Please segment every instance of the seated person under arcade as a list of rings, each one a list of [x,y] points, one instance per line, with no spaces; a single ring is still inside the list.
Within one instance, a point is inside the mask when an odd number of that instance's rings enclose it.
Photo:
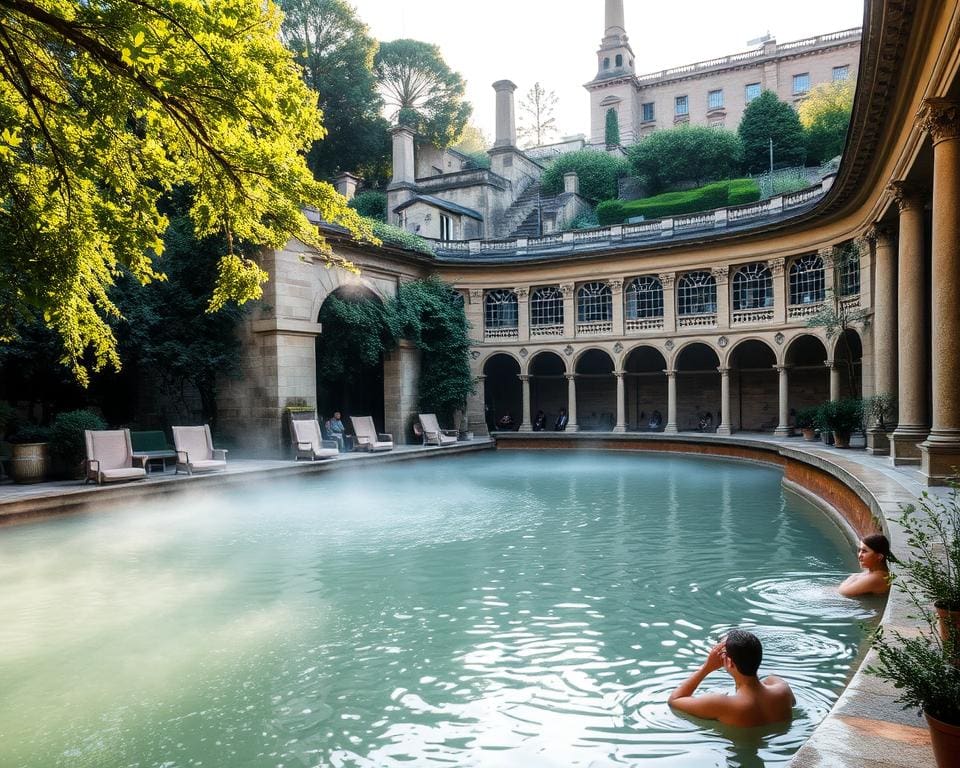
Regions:
[[[497,428],[501,430],[513,430],[515,425],[511,412],[507,412],[497,421]]]
[[[539,409],[534,419],[532,427],[533,431],[543,431],[545,428],[546,415],[542,409]]]
[[[565,408],[561,408],[554,427],[555,431],[565,431],[568,421],[568,416]]]
[[[344,438],[345,428],[341,418],[341,412],[335,411],[332,417],[325,422],[324,427],[325,432],[329,435],[329,439],[337,441],[339,449],[342,453],[345,449],[345,442]]]
[[[722,641],[714,646],[701,666],[673,691],[668,699],[669,705],[675,709],[697,717],[719,721],[724,724],[740,727],[753,727],[791,720],[795,698],[788,684],[778,677],[770,676],[761,681],[757,675],[762,656],[762,644],[756,636],[744,630],[735,629],[730,631]],[[695,691],[710,673],[722,668],[734,679],[735,687],[733,694],[710,693],[694,696]]]
[[[647,425],[648,429],[653,430],[660,428],[662,424],[662,416],[659,410],[654,410],[651,414]]]

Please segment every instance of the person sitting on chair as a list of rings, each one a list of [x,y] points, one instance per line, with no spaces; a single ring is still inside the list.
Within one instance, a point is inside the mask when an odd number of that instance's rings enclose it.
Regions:
[[[555,431],[565,431],[568,421],[568,416],[565,408],[561,408],[559,414],[555,423]]]
[[[544,412],[541,408],[537,413],[534,420],[532,427],[533,431],[543,431],[545,428],[545,421],[546,417]]]
[[[339,451],[344,453],[345,449],[345,442],[344,438],[345,428],[341,418],[341,413],[338,411],[334,411],[333,416],[324,423],[325,430],[328,434],[330,439],[334,440],[338,443]]]
[[[497,422],[497,426],[499,430],[514,430],[514,421],[512,415],[508,410]]]
[[[648,424],[648,429],[653,430],[659,429],[662,424],[662,415],[658,410],[654,410],[651,414]]]
[[[711,413],[708,411],[702,414],[699,418],[699,424],[698,429],[702,432],[708,431],[712,428],[713,422],[713,418]]]

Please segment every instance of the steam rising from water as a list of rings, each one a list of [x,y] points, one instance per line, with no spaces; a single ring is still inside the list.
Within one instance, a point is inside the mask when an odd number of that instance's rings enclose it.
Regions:
[[[648,456],[503,453],[327,476],[308,483],[276,483],[127,510],[0,529],[0,743],[13,766],[378,766],[443,764],[461,766],[574,766],[650,764],[668,766],[782,765],[834,702],[859,652],[863,622],[876,608],[840,598],[833,589],[843,573],[857,568],[852,549],[835,526],[795,496],[781,492],[779,472],[752,466]],[[740,735],[677,716],[664,704],[668,694],[701,660],[711,644],[732,626],[752,626],[766,646],[762,671],[789,679],[799,701],[792,726]],[[707,688],[728,690],[729,678],[715,672]]]

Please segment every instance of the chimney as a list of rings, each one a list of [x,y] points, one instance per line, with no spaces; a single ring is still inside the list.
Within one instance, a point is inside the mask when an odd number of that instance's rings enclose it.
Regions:
[[[578,174],[574,171],[564,173],[563,177],[564,193],[570,193],[579,194],[579,183]]]
[[[334,186],[337,192],[349,201],[356,195],[356,191],[358,186],[362,179],[348,172],[344,172],[335,177],[334,182]]]
[[[492,84],[496,94],[496,133],[494,147],[516,147],[516,129],[513,93],[516,89],[516,85],[508,80],[501,80]]]
[[[411,129],[401,125],[395,127],[391,130],[392,136],[392,151],[393,175],[391,186],[398,185],[413,186],[415,182],[414,135]]]
[[[623,0],[605,0],[605,38],[614,38],[619,42],[620,38],[626,35],[625,29]]]

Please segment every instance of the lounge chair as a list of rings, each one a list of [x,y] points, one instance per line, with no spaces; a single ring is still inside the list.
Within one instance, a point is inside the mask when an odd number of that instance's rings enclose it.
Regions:
[[[435,414],[419,414],[419,420],[423,433],[423,440],[425,445],[429,444],[441,446],[458,442],[458,432],[455,430],[442,430],[439,425],[438,420]]]
[[[323,440],[319,423],[316,419],[311,420],[294,420],[290,421],[293,442],[296,449],[296,460],[307,459],[305,460],[328,459],[336,457],[339,453],[339,445],[336,440]]]
[[[85,484],[93,480],[99,485],[105,482],[123,481],[142,479],[147,476],[144,457],[134,457],[129,429],[121,430],[85,430],[86,457],[85,468]]]
[[[378,451],[388,451],[394,448],[392,434],[377,433],[372,417],[368,416],[351,416],[351,421],[353,425],[355,436],[355,450]]]
[[[210,430],[208,425],[202,426],[174,426],[172,429],[177,458],[175,474],[182,469],[190,476],[195,471],[209,471],[226,469],[226,450],[213,448]]]

